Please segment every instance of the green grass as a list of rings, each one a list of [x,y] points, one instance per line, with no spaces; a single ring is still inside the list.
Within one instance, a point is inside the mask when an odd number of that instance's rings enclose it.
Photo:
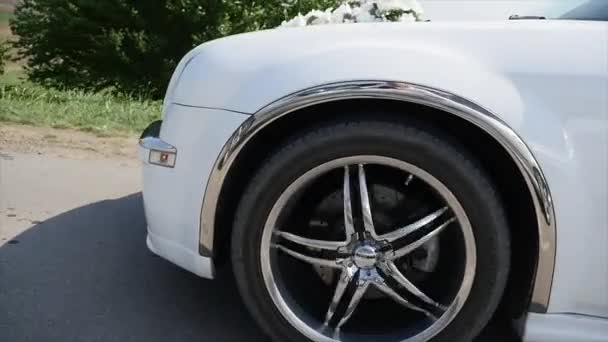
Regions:
[[[62,90],[48,89],[21,79],[22,72],[17,70],[8,72],[0,77],[0,121],[40,126],[48,126],[58,128],[72,128],[95,133],[102,136],[115,135],[136,134],[141,132],[150,122],[160,118],[161,102],[126,96],[119,96],[105,92],[93,93],[76,90]]]

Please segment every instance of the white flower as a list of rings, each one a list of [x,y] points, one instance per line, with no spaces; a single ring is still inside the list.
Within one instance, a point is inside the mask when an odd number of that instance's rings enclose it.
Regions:
[[[401,22],[413,22],[417,21],[417,19],[414,15],[405,13],[401,16],[398,21]]]
[[[314,10],[309,13],[308,21],[312,25],[328,24],[332,23],[332,13],[331,9],[325,10],[327,11]]]
[[[424,10],[423,8],[417,0],[402,0],[406,5],[408,7],[416,13],[420,17],[424,15]]]
[[[288,21],[284,21],[281,25],[283,27],[299,27],[303,26],[312,25],[328,24],[332,23],[332,14],[331,9],[325,10],[327,11],[314,10],[303,16],[300,14],[294,18]]]
[[[300,14],[297,15],[297,16],[292,19],[288,21],[283,21],[283,23],[279,26],[282,27],[302,27],[307,25],[306,22],[306,18]]]
[[[374,8],[372,3],[365,3],[367,4],[362,3],[361,5],[362,6],[355,9],[356,17],[356,22],[366,23],[367,22],[373,22],[380,21],[380,18],[378,18],[371,13],[374,9]]]
[[[417,0],[361,0],[357,2],[350,2],[346,1],[341,5],[335,9],[329,9],[325,11],[314,10],[304,15],[299,14],[291,20],[282,22],[281,27],[297,27],[311,25],[346,23],[373,22],[384,22],[388,21],[407,22],[421,20],[423,10]]]
[[[331,13],[332,22],[335,23],[347,22],[351,22],[354,21],[354,16],[352,7],[346,3],[343,3]]]
[[[412,10],[418,14],[422,14],[423,10],[418,1],[414,0],[385,0],[381,1],[374,1],[378,7],[381,12],[387,12],[393,10],[405,10],[403,11]]]

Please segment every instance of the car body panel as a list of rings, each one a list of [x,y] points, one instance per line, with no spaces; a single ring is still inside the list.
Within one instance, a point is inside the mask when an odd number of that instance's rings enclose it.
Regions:
[[[585,342],[603,342],[608,341],[608,320],[598,317],[570,314],[533,314],[528,314],[527,321],[527,328],[524,335],[523,340],[527,342],[572,342],[576,341]]]
[[[556,263],[548,313],[557,314],[573,313],[598,317],[608,317],[608,199],[608,23],[597,22],[556,21],[519,21],[509,22],[382,24],[361,24],[277,30],[241,35],[204,44],[184,58],[172,79],[165,102],[165,119],[160,136],[179,151],[176,169],[188,162],[188,167],[171,181],[165,180],[173,171],[162,169],[157,176],[145,177],[144,197],[164,196],[151,211],[171,202],[180,215],[165,218],[163,226],[177,231],[168,234],[194,254],[198,247],[199,218],[207,177],[223,146],[249,114],[254,114],[270,104],[298,91],[331,83],[364,80],[407,82],[445,91],[469,100],[495,114],[523,139],[540,164],[553,196],[557,234]],[[178,187],[165,193],[147,193],[148,179]],[[199,108],[183,111],[183,115],[171,114],[171,108],[178,103],[180,108]]]
[[[203,201],[203,192],[216,157],[230,136],[248,116],[232,112],[213,109],[203,109],[172,104],[166,107],[160,137],[163,141],[170,142],[177,150],[176,164],[174,168],[167,168],[149,164],[147,152],[140,147],[140,158],[143,162],[143,191],[145,212],[148,225],[148,245],[153,252],[186,269],[200,276],[208,278],[213,278],[213,266],[211,260],[200,255],[198,242],[200,217],[200,212]]]

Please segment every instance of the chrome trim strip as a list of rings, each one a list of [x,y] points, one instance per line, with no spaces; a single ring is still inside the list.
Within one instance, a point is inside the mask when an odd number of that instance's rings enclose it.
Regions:
[[[521,137],[503,121],[491,112],[468,100],[447,92],[423,86],[401,82],[383,81],[353,81],[322,85],[291,94],[261,109],[242,124],[228,141],[217,159],[208,181],[201,214],[200,253],[204,256],[213,256],[213,250],[215,215],[221,189],[229,170],[236,158],[248,141],[265,127],[274,121],[299,109],[318,104],[347,99],[386,99],[410,102],[435,108],[453,114],[474,124],[489,134],[505,148],[516,163],[525,180],[533,199],[538,223],[539,235],[539,251],[535,282],[531,302],[531,312],[546,312],[549,302],[555,264],[556,244],[556,231],[554,219],[554,208],[548,184],[537,161]]]
[[[171,145],[156,137],[149,136],[139,140],[139,145],[144,149],[156,151],[160,152],[173,153],[177,153],[177,149]]]

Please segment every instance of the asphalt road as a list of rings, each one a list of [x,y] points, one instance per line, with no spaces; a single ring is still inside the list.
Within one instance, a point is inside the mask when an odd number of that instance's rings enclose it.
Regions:
[[[138,166],[114,160],[74,160],[50,156],[12,153],[4,151],[0,158],[0,341],[48,341],[264,341],[263,336],[245,310],[230,276],[226,275],[213,281],[201,279],[151,254],[145,246],[145,221],[139,187]],[[490,329],[478,341],[516,341],[501,323]]]

